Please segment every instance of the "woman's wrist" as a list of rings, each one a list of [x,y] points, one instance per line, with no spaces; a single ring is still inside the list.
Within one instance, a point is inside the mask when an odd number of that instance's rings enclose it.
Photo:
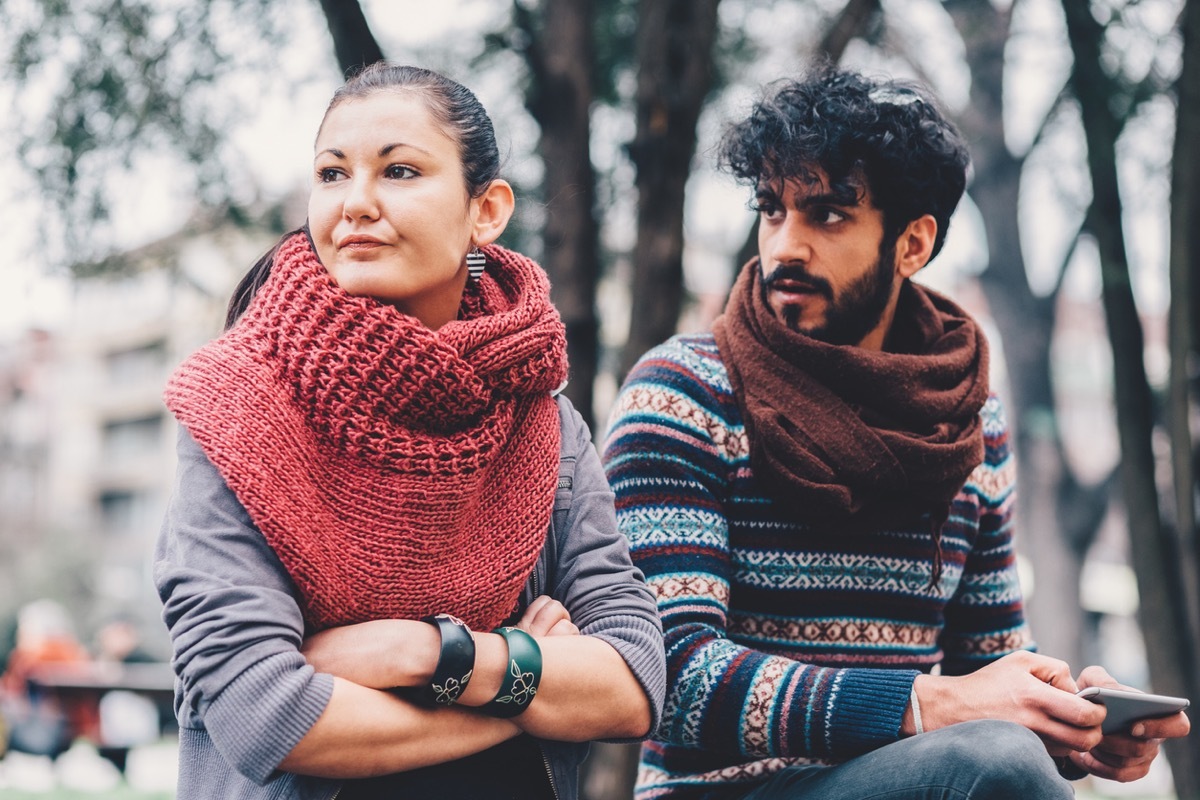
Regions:
[[[499,634],[474,631],[473,635],[475,640],[475,664],[472,679],[457,701],[458,705],[473,707],[483,706],[494,698],[501,687],[507,658],[507,644]]]
[[[441,640],[437,629],[427,623],[411,620],[396,620],[397,625],[393,636],[387,644],[389,654],[386,659],[394,671],[394,680],[393,687],[412,687],[427,686],[434,675],[440,652]]]

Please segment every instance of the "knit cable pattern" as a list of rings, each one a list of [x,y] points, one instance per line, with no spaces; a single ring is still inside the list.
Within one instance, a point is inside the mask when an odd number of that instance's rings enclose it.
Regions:
[[[308,623],[315,629],[378,618],[413,618],[449,611],[476,628],[490,628],[508,616],[544,542],[556,484],[560,436],[557,407],[550,394],[566,377],[565,334],[542,270],[527,258],[495,246],[488,247],[485,278],[468,289],[460,317],[434,332],[390,306],[342,292],[324,270],[304,235],[296,235],[281,247],[269,278],[237,326],[184,361],[168,383],[164,399],[220,471],[294,579]]]

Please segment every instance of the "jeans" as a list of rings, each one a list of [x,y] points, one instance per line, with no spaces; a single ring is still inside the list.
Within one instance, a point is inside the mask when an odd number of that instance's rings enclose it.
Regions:
[[[1059,775],[1041,740],[1029,730],[1014,723],[989,720],[962,723],[899,741],[835,766],[799,766],[785,769],[743,796],[743,800],[1014,800],[1069,800],[1075,796],[1071,784]]]

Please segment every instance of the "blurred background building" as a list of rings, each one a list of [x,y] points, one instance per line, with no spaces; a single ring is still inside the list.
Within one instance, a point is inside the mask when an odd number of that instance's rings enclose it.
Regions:
[[[101,275],[75,280],[63,325],[53,332],[34,328],[0,345],[0,627],[10,630],[18,606],[32,597],[51,597],[64,603],[75,617],[82,639],[87,642],[106,621],[122,615],[136,620],[148,648],[165,660],[169,653],[150,574],[152,545],[169,497],[175,462],[175,423],[161,403],[161,393],[169,373],[184,357],[221,330],[228,298],[239,277],[276,239],[273,230],[261,224],[236,225],[228,222],[191,225],[184,232],[117,256]]]

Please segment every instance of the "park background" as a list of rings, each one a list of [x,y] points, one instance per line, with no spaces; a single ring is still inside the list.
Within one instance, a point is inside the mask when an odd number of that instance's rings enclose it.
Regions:
[[[11,645],[19,608],[46,597],[66,606],[83,644],[115,616],[137,620],[146,649],[164,659],[170,654],[150,580],[149,554],[172,483],[174,431],[158,396],[169,369],[219,330],[230,289],[254,258],[303,219],[315,131],[330,95],[348,69],[381,57],[442,70],[474,89],[495,121],[519,213],[503,242],[542,261],[568,329],[572,373],[568,393],[600,435],[619,380],[639,354],[677,331],[704,329],[720,310],[737,266],[755,251],[748,191],[714,169],[714,147],[726,122],[746,112],[764,84],[824,57],[861,70],[923,80],[934,89],[966,136],[974,158],[967,197],[952,223],[946,249],[919,279],[956,297],[984,320],[993,348],[993,381],[1009,407],[1020,478],[1017,540],[1029,613],[1041,650],[1075,664],[1100,663],[1132,686],[1200,698],[1200,571],[1196,557],[1197,324],[1200,319],[1200,12],[1177,0],[439,0],[0,0],[0,162],[7,177],[0,190],[0,548],[0,664]],[[1169,747],[1170,765],[1130,788],[1092,781],[1085,789],[1100,796],[1200,798],[1200,733]],[[589,768],[589,799],[627,795],[629,751],[604,748]],[[103,790],[74,749],[42,790]],[[22,796],[10,776],[14,754],[0,762],[0,796]],[[147,756],[169,767],[169,739]]]

